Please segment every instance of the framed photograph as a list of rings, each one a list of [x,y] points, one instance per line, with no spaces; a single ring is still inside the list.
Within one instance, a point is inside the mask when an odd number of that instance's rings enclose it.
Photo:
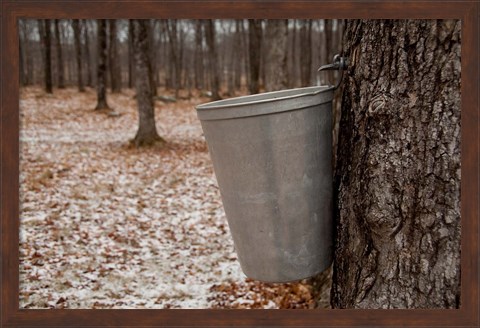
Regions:
[[[479,2],[239,1],[4,1],[1,10],[1,180],[2,326],[479,326],[478,264],[479,112]]]

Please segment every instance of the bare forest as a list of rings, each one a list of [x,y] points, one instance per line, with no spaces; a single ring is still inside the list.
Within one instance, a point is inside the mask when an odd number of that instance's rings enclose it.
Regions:
[[[248,279],[242,272],[237,260],[213,170],[195,106],[205,102],[267,91],[336,83],[335,72],[317,74],[318,67],[331,61],[335,53],[341,53],[343,20],[124,20],[46,19],[19,21],[20,126],[20,308],[321,308],[330,306],[331,269],[318,277],[293,283],[269,284]],[[333,126],[338,130],[338,109]]]

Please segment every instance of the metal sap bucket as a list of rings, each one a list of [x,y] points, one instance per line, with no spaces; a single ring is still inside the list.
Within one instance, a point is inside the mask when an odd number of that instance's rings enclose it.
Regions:
[[[233,240],[242,269],[248,277],[267,282],[284,282],[297,280],[312,276],[328,268],[332,260],[333,235],[332,208],[332,174],[331,119],[333,87],[318,86],[252,95],[207,103],[196,107],[209,149]]]

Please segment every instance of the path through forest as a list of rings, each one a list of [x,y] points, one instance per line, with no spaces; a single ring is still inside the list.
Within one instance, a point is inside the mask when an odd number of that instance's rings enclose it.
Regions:
[[[109,95],[109,105],[121,115],[115,117],[93,112],[96,101],[95,92],[88,88],[86,93],[80,93],[75,89],[55,90],[53,95],[46,95],[39,87],[21,89],[20,110],[21,114],[20,189],[21,230],[20,237],[20,307],[25,308],[312,308],[314,304],[312,285],[306,282],[283,284],[264,284],[244,277],[238,264],[200,124],[196,116],[194,106],[209,99],[199,97],[167,104],[157,101],[155,105],[157,128],[168,145],[141,149],[130,148],[128,142],[135,135],[137,124],[136,102],[132,90],[124,90],[121,94]],[[326,308],[329,285],[326,285],[319,305]]]

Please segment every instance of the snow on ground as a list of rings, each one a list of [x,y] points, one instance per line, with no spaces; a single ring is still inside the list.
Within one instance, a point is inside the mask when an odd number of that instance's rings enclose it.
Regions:
[[[156,103],[156,121],[160,135],[167,141],[167,145],[140,149],[131,148],[127,142],[134,137],[137,126],[136,102],[132,90],[125,90],[119,95],[109,95],[109,103],[120,116],[112,117],[92,111],[97,101],[93,89],[81,94],[74,89],[55,90],[53,95],[46,95],[40,88],[22,88],[20,104],[21,125],[20,180],[21,215],[20,242],[20,308],[313,308],[312,286],[306,282],[283,284],[267,284],[247,279],[242,272],[237,260],[212,167],[194,106],[209,99],[181,100],[174,104]]]

